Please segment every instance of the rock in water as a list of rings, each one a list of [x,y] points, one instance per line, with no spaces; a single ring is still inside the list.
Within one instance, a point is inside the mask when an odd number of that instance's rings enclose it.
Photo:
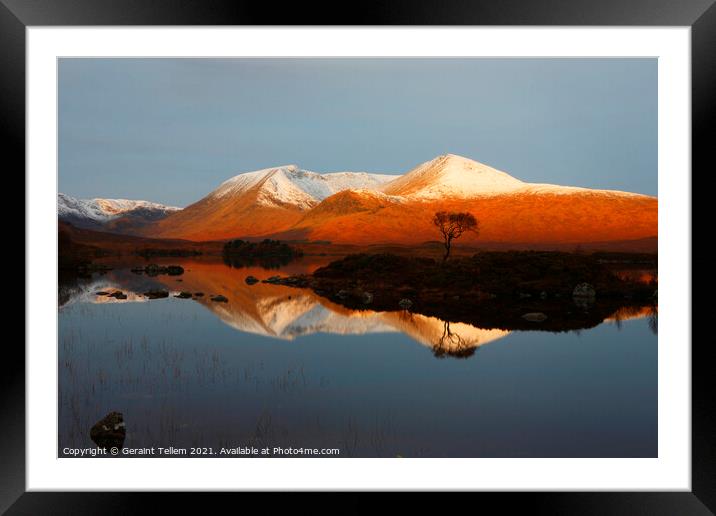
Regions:
[[[182,299],[190,299],[192,296],[192,292],[182,291],[177,294],[174,297]]]
[[[148,298],[150,299],[154,299],[167,298],[169,294],[168,291],[158,290],[153,290],[155,291],[150,291],[145,293],[144,295]]]
[[[255,277],[251,275],[250,275],[245,278],[245,280],[246,284],[251,285],[253,285],[259,282],[259,280]]]
[[[90,430],[90,437],[95,444],[101,448],[109,448],[113,447],[122,448],[126,435],[126,430],[122,413],[112,411],[94,425]]]
[[[217,295],[213,297],[211,297],[211,301],[218,302],[228,302],[228,300],[225,296],[221,295]]]
[[[542,322],[547,319],[547,317],[544,313],[538,312],[534,312],[530,313],[527,313],[523,315],[522,314],[522,318],[528,321],[533,322]]]

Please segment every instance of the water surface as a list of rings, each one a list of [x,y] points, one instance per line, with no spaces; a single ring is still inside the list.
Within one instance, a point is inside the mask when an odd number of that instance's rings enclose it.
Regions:
[[[652,457],[657,455],[657,343],[655,313],[651,308],[621,310],[595,328],[559,333],[481,328],[403,311],[388,312],[354,311],[332,303],[307,290],[267,284],[247,285],[243,280],[249,273],[259,278],[314,270],[321,262],[299,262],[271,272],[260,267],[236,268],[208,261],[171,259],[185,268],[183,276],[139,276],[125,268],[61,283],[59,319],[59,448],[92,446],[88,429],[110,411],[123,412],[127,428],[125,447],[210,447],[263,446],[339,448],[341,457]],[[154,288],[205,293],[202,298],[149,300],[140,294]],[[128,296],[124,301],[96,295],[96,291],[120,289]],[[210,301],[212,294],[224,294],[228,303]]]

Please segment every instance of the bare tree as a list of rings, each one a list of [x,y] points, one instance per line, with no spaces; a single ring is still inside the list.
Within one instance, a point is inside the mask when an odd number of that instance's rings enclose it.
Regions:
[[[463,212],[449,212],[441,211],[436,213],[433,219],[433,224],[438,228],[442,235],[445,252],[443,258],[443,263],[448,259],[451,249],[452,240],[459,238],[462,234],[468,231],[479,233],[479,222],[471,213]]]

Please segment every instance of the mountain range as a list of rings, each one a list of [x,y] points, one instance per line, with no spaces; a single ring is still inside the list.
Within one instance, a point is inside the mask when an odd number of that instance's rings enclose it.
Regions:
[[[142,200],[112,199],[97,198],[93,199],[81,199],[58,193],[58,217],[60,221],[67,222],[80,228],[91,229],[103,229],[122,233],[127,229],[132,230],[163,218],[182,209],[180,208]]]
[[[226,181],[200,200],[182,209],[138,201],[134,216],[131,209],[106,221],[95,215],[97,210],[86,210],[104,230],[156,238],[170,238],[203,241],[245,237],[270,237],[283,239],[355,244],[397,243],[414,244],[437,240],[439,235],[432,223],[434,213],[441,210],[470,212],[480,220],[480,233],[467,233],[460,240],[464,243],[490,242],[551,243],[578,243],[633,240],[656,237],[658,225],[658,201],[656,197],[633,193],[524,182],[502,171],[461,156],[446,154],[422,164],[402,175],[357,172],[315,173],[289,165],[240,174]]]

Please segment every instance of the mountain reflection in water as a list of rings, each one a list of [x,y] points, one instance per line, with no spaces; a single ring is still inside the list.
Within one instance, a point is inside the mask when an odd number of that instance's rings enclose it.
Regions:
[[[127,268],[118,268],[107,273],[69,282],[60,288],[60,306],[75,303],[125,303],[162,302],[162,300],[150,300],[142,293],[163,288],[172,298],[181,292],[202,293],[182,302],[193,302],[201,304],[227,325],[240,331],[285,340],[318,333],[345,335],[360,335],[374,333],[401,332],[417,342],[432,349],[436,357],[450,356],[464,358],[471,356],[478,347],[510,335],[510,330],[481,328],[462,322],[449,321],[404,310],[378,312],[370,310],[354,310],[334,303],[308,289],[300,289],[260,282],[252,285],[245,283],[245,277],[252,276],[262,279],[276,273],[264,267],[250,266],[234,268],[218,262],[182,262],[185,273],[179,277],[164,275],[150,277],[133,273]],[[625,320],[648,317],[654,320],[652,329],[656,334],[656,306],[626,306],[619,309],[604,321],[619,324]],[[281,273],[292,274],[314,271],[319,265],[308,263],[284,267]],[[96,292],[113,292],[118,290],[125,294],[127,299],[118,299]],[[210,299],[217,295],[225,296],[227,302],[215,302]]]

